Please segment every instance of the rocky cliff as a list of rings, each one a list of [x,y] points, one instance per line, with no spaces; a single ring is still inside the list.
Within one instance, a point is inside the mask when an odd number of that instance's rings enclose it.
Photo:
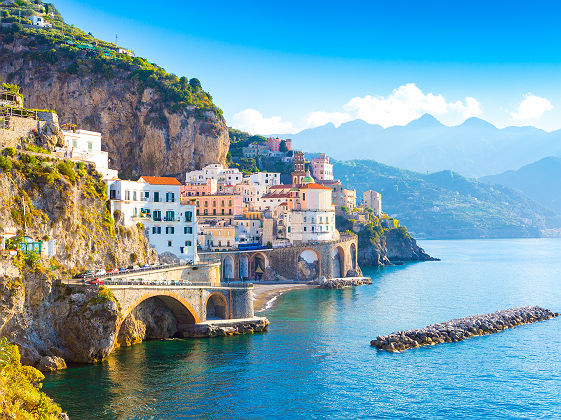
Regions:
[[[363,214],[347,213],[336,216],[336,226],[339,231],[358,234],[358,245],[357,258],[360,266],[382,266],[402,263],[408,261],[429,261],[437,259],[430,256],[421,248],[417,244],[415,239],[411,237],[406,228],[393,219],[380,219],[371,213]]]
[[[220,111],[211,102],[211,97],[199,88],[198,81],[192,86],[173,75],[168,75],[161,68],[145,69],[149,64],[143,59],[109,59],[65,44],[65,39],[51,39],[34,30],[26,30],[16,33],[0,33],[0,80],[17,84],[25,97],[26,106],[30,108],[49,108],[57,111],[61,124],[72,123],[83,129],[102,132],[104,146],[109,153],[111,167],[119,169],[121,177],[134,177],[140,175],[183,175],[187,169],[195,169],[212,162],[225,163],[229,145],[228,130]],[[201,99],[194,105],[169,97],[175,92],[185,93]],[[161,80],[171,80],[166,86]]]
[[[7,238],[7,247],[17,249],[23,237],[42,243],[43,253],[18,254],[13,256],[5,252],[0,253],[0,335],[19,346],[23,363],[48,370],[64,367],[65,361],[87,363],[103,360],[113,349],[122,315],[119,306],[108,289],[92,287],[66,287],[63,282],[79,270],[103,267],[119,267],[157,261],[157,255],[147,244],[141,225],[130,228],[114,221],[108,210],[104,184],[92,166],[66,161],[54,160],[45,155],[37,155],[5,148],[0,155],[0,233]],[[50,259],[45,251],[50,240],[53,255]]]

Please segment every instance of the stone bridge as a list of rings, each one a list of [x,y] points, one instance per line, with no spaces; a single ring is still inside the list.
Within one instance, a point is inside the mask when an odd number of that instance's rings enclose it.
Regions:
[[[268,280],[274,280],[275,273],[289,280],[298,280],[302,281],[316,279],[323,276],[327,278],[338,278],[350,275],[355,276],[360,273],[357,261],[357,237],[342,235],[340,239],[335,241],[297,245],[285,248],[263,249],[248,251],[229,251],[210,253],[204,253],[221,261],[221,281]]]
[[[179,331],[185,330],[191,325],[211,320],[224,320],[254,318],[253,301],[253,285],[243,285],[239,287],[203,286],[173,286],[127,285],[106,285],[113,293],[120,305],[123,314],[121,322],[125,320],[135,308],[150,299],[157,299],[172,311],[177,321]]]

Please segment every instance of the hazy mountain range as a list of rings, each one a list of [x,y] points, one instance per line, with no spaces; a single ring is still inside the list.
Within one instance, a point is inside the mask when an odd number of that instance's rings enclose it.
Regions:
[[[561,215],[561,158],[553,157],[548,157],[524,166],[517,170],[511,170],[497,175],[483,177],[479,180],[485,182],[492,184],[500,184],[521,191],[530,198],[552,209]]]
[[[548,230],[561,228],[561,216],[553,210],[529,198],[521,192],[501,185],[493,185],[466,178],[452,171],[444,171],[426,174],[403,170],[369,160],[336,161],[334,167],[334,176],[342,180],[346,186],[357,189],[357,196],[360,202],[363,190],[372,188],[382,193],[383,211],[390,215],[397,218],[417,236],[431,238],[488,238],[533,237],[554,233]]]
[[[547,132],[534,127],[508,127],[501,129],[479,118],[470,118],[460,125],[451,127],[443,125],[431,115],[426,114],[404,126],[394,126],[385,129],[378,125],[369,124],[362,120],[356,120],[343,124],[337,128],[331,124],[305,130],[289,137],[293,138],[293,148],[311,152],[323,151],[337,160],[360,159],[371,159],[386,164],[419,172],[435,172],[445,170],[452,170],[468,177],[479,177],[496,174],[511,170],[549,156],[561,156],[561,130]],[[289,136],[281,135],[284,139]]]

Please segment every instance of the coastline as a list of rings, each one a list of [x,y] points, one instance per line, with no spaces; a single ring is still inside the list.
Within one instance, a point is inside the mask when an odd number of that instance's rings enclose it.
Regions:
[[[254,284],[254,291],[253,289],[254,297],[254,308],[255,312],[260,312],[270,308],[281,294],[288,291],[309,288],[313,288],[318,286],[301,283],[289,284]]]

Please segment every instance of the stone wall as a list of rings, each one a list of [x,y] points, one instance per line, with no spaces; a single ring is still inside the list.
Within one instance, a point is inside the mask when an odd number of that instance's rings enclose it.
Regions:
[[[361,274],[357,261],[357,253],[358,245],[356,236],[341,236],[340,240],[327,242],[280,248],[241,252],[237,251],[212,253],[212,256],[221,261],[221,281],[231,280],[235,281],[263,279],[268,280],[311,280],[322,277],[330,278],[337,277],[355,276]],[[313,252],[317,257],[317,269],[313,270],[313,278],[306,278],[302,275],[306,268],[300,256],[305,251]],[[335,249],[340,257],[340,264],[341,270],[337,273],[332,256]],[[243,276],[244,259],[247,259],[247,276]],[[257,265],[262,265],[263,273],[257,273]]]
[[[0,147],[19,147],[21,144],[20,138],[26,138],[32,134],[33,130],[41,131],[47,123],[45,121],[37,120],[31,118],[15,117],[10,117],[9,129],[4,129],[0,128]]]

